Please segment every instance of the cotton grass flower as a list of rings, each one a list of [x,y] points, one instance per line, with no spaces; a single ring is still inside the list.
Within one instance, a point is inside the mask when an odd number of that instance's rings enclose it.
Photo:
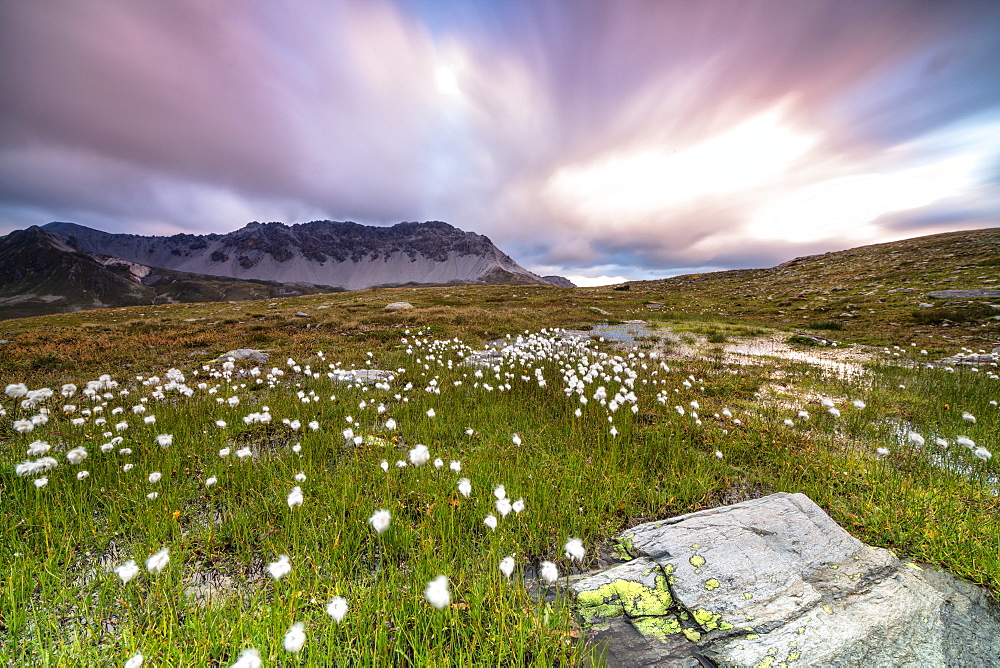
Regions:
[[[393,418],[389,418],[385,424],[385,429],[391,431],[395,430],[397,427],[397,422]]]
[[[522,441],[518,434],[514,433],[512,437],[512,441],[515,446],[520,446],[522,443]]]
[[[326,606],[326,613],[338,623],[342,621],[349,609],[346,599],[340,596],[335,596]]]
[[[298,482],[303,483],[307,480],[307,478],[303,471],[294,476],[294,480]]]
[[[925,440],[923,436],[916,432],[910,431],[908,434],[908,440],[915,445],[920,446],[925,446]]]
[[[162,476],[161,472],[156,471],[151,473],[148,477],[149,482],[154,484],[160,481]]]
[[[509,579],[511,577],[515,567],[515,560],[512,556],[508,556],[501,560],[499,565],[499,569],[504,576]]]
[[[428,418],[432,418],[436,417],[436,413],[434,409],[433,408],[426,410],[426,414]]]
[[[166,448],[173,444],[173,435],[167,434],[160,434],[155,439],[156,443],[162,448]]]
[[[975,416],[968,412],[963,412],[962,415],[962,419],[969,422],[974,423],[978,422],[977,421]]]
[[[462,471],[462,467],[461,462],[456,460],[452,460],[449,466],[450,470],[457,473]]]
[[[464,497],[468,498],[471,494],[472,488],[470,480],[467,478],[461,478],[458,482],[457,487],[458,490]]]
[[[32,431],[35,426],[33,422],[29,419],[20,419],[22,420],[17,420],[12,423],[12,427],[19,433],[28,433]]]
[[[119,577],[124,585],[133,579],[141,570],[134,560],[130,560],[114,569],[114,571]]]
[[[794,427],[794,423],[792,419],[785,419],[784,421],[784,425],[788,427]]]
[[[380,464],[380,468],[381,467],[383,471],[387,473],[390,467],[388,461],[386,460],[382,460]]]
[[[862,410],[866,408],[866,406],[865,402],[859,399],[857,399],[852,402],[855,407],[859,410]]]
[[[494,496],[498,499],[502,499],[506,497],[506,490],[504,485],[500,484],[495,487],[493,491]]]
[[[30,444],[26,453],[29,456],[37,456],[42,455],[49,451],[51,447],[48,443],[40,440],[36,440]]]
[[[8,384],[5,389],[5,393],[12,398],[20,398],[26,396],[28,393],[28,389],[26,385],[22,383]]]
[[[973,456],[984,461],[988,461],[992,457],[992,453],[988,450],[981,446],[977,446],[972,452]]]
[[[163,571],[169,563],[169,548],[162,548],[162,549],[147,559],[145,563],[147,571],[151,574],[156,575]]]
[[[389,511],[384,509],[380,509],[373,514],[367,521],[378,534],[382,534],[389,528],[391,520],[391,515]]]
[[[212,476],[205,480],[205,484],[206,488],[209,488],[217,484],[218,481],[216,476]]]
[[[81,470],[83,471],[78,472],[76,476],[78,480],[82,480],[86,478],[90,475],[89,471],[85,470]]]
[[[304,500],[301,488],[299,486],[295,486],[288,495],[287,502],[290,509],[293,509],[302,505]]]
[[[495,532],[497,525],[497,518],[492,514],[490,514],[484,519],[483,524],[488,527]]]
[[[123,668],[141,668],[145,659],[141,653],[137,653],[127,660],[123,666]]]
[[[514,512],[518,514],[523,511],[525,507],[525,503],[523,498],[520,498],[512,504],[511,507]]]
[[[960,435],[955,439],[956,444],[972,449],[976,446],[975,442],[966,436]]]
[[[448,580],[446,576],[442,575],[427,583],[424,594],[426,599],[430,605],[439,610],[443,609],[449,605],[451,600]]]
[[[835,418],[837,418],[841,416],[841,412],[836,408],[832,407],[828,409],[828,413],[834,417]]]
[[[581,539],[577,538],[570,538],[564,546],[564,550],[567,557],[575,561],[581,561],[584,557],[586,552]]]
[[[36,488],[40,489],[47,485],[49,481],[47,477],[43,476],[34,480],[33,483]]]
[[[410,462],[415,466],[421,466],[430,460],[430,454],[428,448],[422,444],[417,444],[413,449],[409,450],[408,457]]]
[[[539,573],[542,579],[549,585],[553,584],[559,577],[558,568],[552,561],[543,561],[541,564]]]
[[[151,501],[156,499],[157,497],[158,499],[158,492],[154,491],[146,495],[146,498]]]
[[[285,554],[280,555],[277,561],[269,563],[266,568],[267,572],[276,580],[279,580],[288,574],[291,570],[290,558]]]
[[[220,449],[218,453],[220,457],[224,458],[229,456],[231,452],[231,448],[227,447]]]
[[[438,469],[443,468],[444,464],[444,460],[440,458],[435,458],[433,462],[434,467]]]
[[[880,447],[876,449],[876,454],[879,456],[888,456],[890,453],[889,449],[885,447]]]
[[[252,648],[248,648],[241,653],[236,662],[232,664],[230,668],[262,668],[262,662],[258,650]]]
[[[285,650],[291,653],[297,653],[301,651],[306,641],[306,635],[304,631],[305,625],[300,622],[292,625],[284,636],[283,643]]]
[[[235,454],[241,461],[252,456],[252,451],[249,447],[245,447],[237,450]]]
[[[507,516],[511,512],[512,508],[512,504],[508,498],[503,498],[496,500],[495,505],[496,509],[502,518]]]

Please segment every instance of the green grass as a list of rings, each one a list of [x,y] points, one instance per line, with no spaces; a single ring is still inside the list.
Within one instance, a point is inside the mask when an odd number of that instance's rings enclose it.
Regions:
[[[556,562],[563,575],[601,567],[611,536],[634,524],[782,491],[806,493],[856,537],[907,558],[937,564],[996,593],[1000,588],[1000,504],[996,493],[999,456],[985,462],[954,441],[960,434],[996,451],[1000,383],[992,366],[978,372],[922,367],[933,356],[958,352],[957,333],[967,331],[962,345],[987,348],[995,330],[975,323],[920,333],[898,291],[860,299],[863,286],[830,293],[798,312],[802,285],[758,282],[756,300],[748,301],[726,274],[633,285],[631,290],[487,286],[388,289],[251,302],[146,306],[5,321],[0,348],[0,383],[56,388],[47,423],[21,435],[11,424],[39,412],[0,395],[0,514],[10,519],[0,537],[0,663],[15,665],[119,665],[140,650],[152,666],[193,665],[229,666],[246,647],[256,647],[267,665],[577,665],[589,651],[569,600],[537,583],[534,575],[544,559]],[[637,319],[670,329],[702,353],[674,358],[668,341],[645,342],[635,351],[594,344],[589,351],[510,359],[478,378],[463,357],[489,340],[554,327],[586,329],[596,321]],[[900,346],[848,379],[772,356],[741,366],[711,342],[786,335],[848,309],[859,313],[837,337],[860,351],[864,342]],[[328,366],[401,370],[389,387],[355,387],[305,375],[305,366],[324,375]],[[35,439],[47,441],[59,463],[40,490],[13,469]],[[229,349],[263,347],[272,355],[255,376],[243,362],[230,377],[209,361]],[[170,548],[170,565],[159,575],[142,574],[124,586],[112,569],[133,558],[140,564],[162,547]],[[57,394],[63,382],[83,386],[105,372],[120,384],[99,400]],[[498,483],[527,507],[485,527]],[[442,573],[451,583],[451,606],[437,611],[423,599],[425,584]],[[604,369],[585,383],[587,404],[565,391],[564,370],[579,378],[597,361]],[[180,368],[193,396],[138,381],[158,375],[163,386],[168,368]],[[296,621],[304,623],[308,639],[301,655],[286,653],[281,638]],[[395,468],[419,442],[445,465]],[[593,397],[599,386],[636,395],[613,413]],[[583,563],[569,563],[562,550],[569,537],[580,537],[589,551]],[[224,583],[211,604],[190,599],[189,588],[207,582]],[[324,612],[325,603],[339,594],[351,607],[339,625]],[[283,553],[291,557],[292,573],[276,582],[265,569]],[[366,520],[383,507],[394,517],[388,532],[378,536]],[[514,554],[518,568],[509,582],[497,570],[501,558]],[[268,406],[270,424],[246,424],[243,418]],[[70,466],[64,453],[82,444],[89,458]],[[304,505],[290,509],[285,499],[296,484],[302,488]],[[413,302],[412,311],[384,312],[386,302]],[[864,309],[883,299],[882,325]],[[834,399],[841,417],[829,415],[818,398]],[[468,499],[455,486],[462,476],[473,483]],[[905,438],[910,429],[926,437],[922,447]],[[158,434],[173,434],[170,448],[155,445]],[[364,440],[356,445],[340,432],[349,427]],[[118,435],[124,440],[106,453],[99,447]],[[240,461],[234,451],[246,446],[254,456]],[[646,309],[648,300],[666,304],[663,312]],[[267,379],[272,366],[285,374]]]

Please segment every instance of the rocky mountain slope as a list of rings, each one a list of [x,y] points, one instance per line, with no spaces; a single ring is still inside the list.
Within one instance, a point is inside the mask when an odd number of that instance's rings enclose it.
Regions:
[[[14,232],[0,239],[0,319],[110,307],[157,303],[259,299],[358,289],[383,285],[463,283],[572,286],[562,277],[539,277],[523,268],[494,246],[487,237],[463,231],[444,223],[401,223],[385,229],[349,223],[319,221],[302,225],[252,223],[230,234],[151,236],[112,234],[70,223],[57,222]]]
[[[318,221],[288,226],[280,223],[251,223],[233,233],[160,237],[107,233],[68,223],[50,223],[43,228],[64,237],[67,244],[80,251],[104,254],[149,266],[215,276],[331,286],[352,290],[382,285],[458,283],[551,284],[528,271],[499,250],[487,237],[458,229],[443,222],[401,223],[388,227],[372,227],[349,222]]]

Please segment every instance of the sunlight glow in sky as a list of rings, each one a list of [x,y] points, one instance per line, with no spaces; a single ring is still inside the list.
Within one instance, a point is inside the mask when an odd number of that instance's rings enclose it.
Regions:
[[[1000,211],[1000,3],[962,0],[947,3],[904,0],[739,0],[618,0],[471,2],[464,0],[299,0],[294,3],[206,3],[201,0],[51,0],[0,4],[0,234],[57,219],[110,231],[158,234],[230,232],[252,220],[297,223],[324,218],[387,226],[403,220],[439,220],[486,235],[521,264],[539,273],[572,276],[580,285],[673,275],[698,269],[770,266],[792,257],[924,234],[997,226]]]

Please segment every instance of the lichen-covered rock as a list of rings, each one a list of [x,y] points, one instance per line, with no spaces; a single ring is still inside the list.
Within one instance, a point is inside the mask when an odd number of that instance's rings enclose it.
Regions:
[[[413,308],[412,304],[405,302],[394,302],[387,304],[384,308],[384,310],[392,311],[397,310],[404,310]]]
[[[223,362],[231,360],[235,361],[244,359],[257,362],[266,362],[269,358],[269,353],[261,350],[253,349],[237,349],[226,352],[212,361],[217,362]]]
[[[702,653],[720,666],[767,666],[808,665],[977,666],[1000,665],[1000,611],[979,589],[926,567],[902,563],[887,550],[869,547],[848,534],[803,494],[776,494],[764,498],[633,527],[617,538],[618,553],[632,560],[571,584],[582,618],[606,645],[612,666],[689,665],[673,662]]]
[[[349,370],[339,369],[332,372],[329,377],[332,382],[341,383],[350,383],[362,385],[368,385],[378,383],[389,383],[393,381],[395,376],[392,372],[384,370],[374,369],[355,369]]]

